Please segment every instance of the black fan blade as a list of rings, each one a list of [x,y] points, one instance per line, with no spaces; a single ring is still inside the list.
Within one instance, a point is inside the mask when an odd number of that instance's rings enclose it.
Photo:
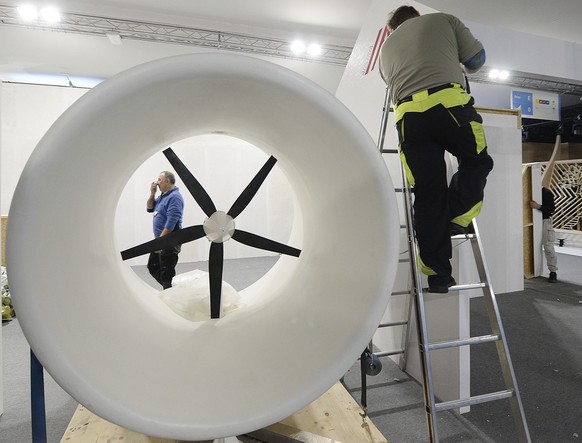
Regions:
[[[134,247],[121,252],[122,260],[126,260],[132,258],[157,251],[171,248],[177,245],[186,243],[200,238],[206,235],[202,225],[196,225],[179,230]]]
[[[232,237],[234,239],[239,242],[249,246],[270,251],[292,256],[299,257],[301,250],[289,246],[248,232],[236,229]]]
[[[171,148],[167,148],[163,152],[166,157],[182,180],[189,191],[205,214],[210,217],[214,213],[216,212],[216,208],[211,198],[202,186],[177,156]]]
[[[223,243],[212,242],[210,247],[209,260],[209,275],[210,297],[210,315],[212,319],[220,318],[221,312],[221,297],[222,285],[223,263],[223,256],[224,254]]]
[[[239,196],[230,209],[227,214],[234,218],[236,218],[246,207],[250,202],[256,193],[277,161],[275,157],[271,156]]]

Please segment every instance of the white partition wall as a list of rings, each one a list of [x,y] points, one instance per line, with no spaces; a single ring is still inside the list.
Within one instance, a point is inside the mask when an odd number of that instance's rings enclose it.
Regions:
[[[0,83],[0,155],[2,159],[0,166],[0,214],[8,215],[13,193],[24,166],[38,142],[53,123],[68,107],[87,91],[86,89],[74,88],[53,87],[34,85]],[[63,173],[74,177],[75,171],[68,170],[68,165],[63,165]],[[55,190],[55,192],[65,192],[66,190]],[[70,186],[75,186],[73,181]]]
[[[23,168],[39,140],[58,117],[87,90],[57,87],[3,83],[1,109],[3,116],[0,126],[1,172],[1,214],[7,216],[15,188]],[[229,207],[267,159],[266,154],[252,145],[239,139],[222,135],[206,135],[184,139],[171,146],[184,162],[207,188],[215,202],[224,207]],[[115,221],[117,242],[120,250],[152,239],[152,215],[145,211],[145,203],[148,197],[150,185],[164,169],[173,169],[160,151],[137,169],[127,184],[119,202]],[[284,243],[289,239],[294,212],[295,198],[283,173],[276,165],[252,203],[253,209],[240,215],[239,225],[243,228]],[[189,193],[182,185],[178,176],[177,182],[185,199],[184,226],[191,225],[201,217],[202,212]],[[185,246],[180,257],[181,262],[207,261],[207,245],[202,242],[194,242]],[[270,253],[233,242],[225,249],[225,259],[269,255]],[[69,177],[70,187],[83,178],[82,173],[63,164],[63,173]],[[148,256],[132,259],[130,264],[135,265],[145,264]],[[54,189],[55,193],[66,192],[66,189]]]

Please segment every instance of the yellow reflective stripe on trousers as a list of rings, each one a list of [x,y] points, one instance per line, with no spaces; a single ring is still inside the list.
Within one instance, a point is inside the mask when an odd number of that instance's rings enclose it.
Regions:
[[[407,112],[424,112],[441,103],[445,108],[449,108],[466,104],[471,100],[471,96],[459,86],[445,89],[436,92],[428,96],[428,91],[423,91],[413,94],[413,100],[398,105],[395,110],[395,119],[397,123]]]
[[[415,184],[415,179],[407,163],[406,158],[403,152],[400,149],[400,159],[404,168],[406,176],[409,186],[413,187]]]
[[[415,179],[412,172],[408,166],[405,154],[402,152],[401,145],[398,146],[400,160],[404,168],[405,173],[408,184],[412,187],[415,185]],[[401,132],[400,137],[403,143],[404,141],[404,121],[402,121],[400,129]]]
[[[420,257],[420,255],[418,255],[418,259],[421,267],[421,272],[426,275],[437,275],[437,274],[434,270],[429,267],[425,265]]]
[[[482,200],[475,205],[471,209],[465,213],[458,216],[451,220],[451,222],[466,228],[472,220],[480,213],[483,204]]]
[[[484,131],[481,123],[474,121],[470,122],[475,139],[476,145],[477,153],[480,153],[486,146],[486,141]]]

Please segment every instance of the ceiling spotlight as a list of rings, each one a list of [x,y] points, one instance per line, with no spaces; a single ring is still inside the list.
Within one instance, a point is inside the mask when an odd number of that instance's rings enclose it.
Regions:
[[[508,70],[491,69],[488,74],[488,77],[493,80],[506,80],[509,78],[510,74]]]
[[[290,48],[293,53],[299,54],[304,52],[305,50],[305,45],[302,41],[296,40],[291,43]]]
[[[491,69],[488,74],[489,78],[494,79],[495,79],[499,78],[500,74],[500,71],[497,69]]]
[[[28,5],[23,5],[18,7],[17,10],[22,19],[27,20],[34,20],[38,19],[38,13],[37,9],[33,5],[27,4]]]
[[[43,20],[49,23],[55,23],[60,22],[61,16],[60,18],[60,13],[56,8],[52,7],[45,7],[40,10],[40,14]]]
[[[310,44],[307,50],[307,53],[311,56],[319,56],[322,52],[322,48],[319,44],[313,43],[311,44]]]

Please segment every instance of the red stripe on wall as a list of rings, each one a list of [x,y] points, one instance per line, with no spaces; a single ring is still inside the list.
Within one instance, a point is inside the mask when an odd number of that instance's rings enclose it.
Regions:
[[[381,39],[380,44],[374,58],[374,62],[371,69],[373,71],[379,58],[379,56],[381,45],[385,40],[388,37],[389,33],[387,26],[385,26],[383,30],[382,36]]]

